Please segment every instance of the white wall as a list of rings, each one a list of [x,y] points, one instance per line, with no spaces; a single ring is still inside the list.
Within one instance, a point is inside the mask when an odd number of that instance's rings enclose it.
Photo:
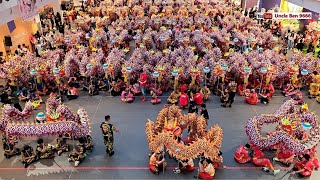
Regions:
[[[318,0],[287,0],[287,1],[299,6],[300,6],[315,12],[320,13],[320,1]]]
[[[15,7],[9,8],[5,10],[0,12],[0,24],[4,24],[10,21],[15,19],[16,18],[20,16],[20,11],[16,5]]]
[[[11,7],[17,6],[17,1],[19,0],[2,0],[2,2],[0,4],[0,12],[3,11],[7,10],[9,8],[13,8]]]

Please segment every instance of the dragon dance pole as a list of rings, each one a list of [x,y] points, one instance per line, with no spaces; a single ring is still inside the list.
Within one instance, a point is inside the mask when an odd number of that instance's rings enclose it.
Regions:
[[[54,68],[53,71],[54,76],[56,77],[56,81],[58,86],[58,92],[59,98],[63,99],[61,97],[60,86],[60,79],[59,75],[60,69],[58,68]]]
[[[131,87],[130,86],[130,73],[132,72],[132,68],[130,67],[126,67],[127,77],[128,75],[128,79],[127,82],[128,80],[127,84],[127,88]]]
[[[74,150],[75,148],[75,143],[74,138],[74,134],[72,134],[73,147]]]
[[[204,84],[206,86],[207,75],[210,71],[210,68],[208,67],[204,67],[203,72],[204,70],[205,75],[205,79]]]
[[[263,67],[260,69],[260,70],[262,74],[260,85],[259,94],[261,93],[262,85],[263,80],[264,76],[264,75],[267,71],[267,68]]]
[[[103,68],[105,72],[105,77],[107,81],[108,85],[108,90],[110,94],[108,95],[111,95],[110,86],[109,77],[108,72],[109,64],[105,63],[104,65],[103,63]]]
[[[155,92],[157,89],[157,79],[159,76],[160,75],[159,72],[155,71],[156,72],[152,72],[154,73],[152,74],[155,79]]]
[[[301,75],[303,75],[302,80],[302,90],[304,88],[305,78],[305,76],[307,76],[309,72],[308,71],[307,69],[302,69],[301,71]],[[299,88],[299,90],[300,90],[300,89]]]
[[[33,78],[35,83],[36,92],[37,90],[37,84],[36,77],[38,73],[38,71],[34,69],[33,68],[30,72],[30,74]],[[32,112],[34,121],[35,124],[36,122],[35,116],[34,112]]]

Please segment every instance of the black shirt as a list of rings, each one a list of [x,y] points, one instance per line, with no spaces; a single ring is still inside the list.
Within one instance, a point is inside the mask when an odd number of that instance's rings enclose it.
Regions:
[[[198,108],[195,106],[190,106],[188,110],[188,113],[197,113],[198,115]]]
[[[207,109],[203,109],[202,111],[201,109],[200,115],[203,115],[204,118],[208,120],[209,118],[208,112]]]
[[[23,156],[25,157],[29,157],[33,155],[33,150],[31,146],[30,148],[26,150],[22,150]]]
[[[6,104],[10,104],[10,100],[7,98],[9,97],[7,93],[3,92],[5,93],[3,93],[0,95],[1,101],[2,103]]]
[[[298,51],[299,50],[303,50],[304,44],[302,43],[298,43],[297,46]]]

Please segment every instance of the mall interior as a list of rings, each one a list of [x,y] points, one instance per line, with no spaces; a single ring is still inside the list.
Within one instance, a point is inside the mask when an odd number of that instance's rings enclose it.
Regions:
[[[319,166],[320,116],[320,0],[0,0],[0,129],[3,146],[0,150],[0,179],[221,179],[320,179]]]

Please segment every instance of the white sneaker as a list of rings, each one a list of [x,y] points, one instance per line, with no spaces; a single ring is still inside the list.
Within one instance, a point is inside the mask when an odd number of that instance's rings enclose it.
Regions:
[[[264,167],[261,169],[266,172],[270,171],[269,170],[268,168]]]
[[[68,161],[71,162],[71,158],[68,158]]]
[[[279,160],[276,156],[275,158],[274,156],[273,161],[275,161],[279,162]]]
[[[80,163],[80,161],[75,161],[75,167],[77,167]]]
[[[176,168],[172,171],[176,174],[178,174],[182,171],[178,168]]]
[[[275,175],[277,175],[280,171],[280,169],[276,169],[278,170],[274,170],[273,173]]]

